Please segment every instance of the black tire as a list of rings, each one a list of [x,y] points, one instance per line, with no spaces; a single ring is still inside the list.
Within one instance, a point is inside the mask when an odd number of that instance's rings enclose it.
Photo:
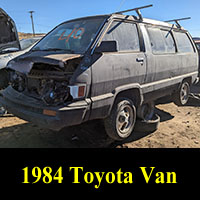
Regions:
[[[190,91],[190,86],[188,82],[186,81],[184,81],[181,85],[177,93],[176,93],[172,95],[173,98],[173,102],[178,106],[182,106],[186,105],[189,99]]]
[[[117,141],[121,141],[129,137],[131,134],[134,128],[136,120],[136,108],[132,100],[131,100],[127,98],[121,98],[121,97],[117,99],[113,106],[113,108],[110,114],[110,116],[105,119],[104,120],[104,124],[107,135],[112,139]]]
[[[160,116],[156,114],[155,114],[151,120],[142,120],[138,119],[136,122],[134,130],[136,132],[143,132],[141,133],[148,132],[153,132],[157,130],[159,126],[160,122]]]
[[[153,102],[149,102],[145,104],[142,104],[144,105],[138,107],[137,110],[137,117],[140,119],[144,120],[148,120],[152,119],[152,118],[154,114],[155,107],[155,103],[152,101]]]
[[[8,72],[4,69],[1,69],[0,72],[0,90],[5,89],[7,86],[8,88],[9,82],[9,76]]]

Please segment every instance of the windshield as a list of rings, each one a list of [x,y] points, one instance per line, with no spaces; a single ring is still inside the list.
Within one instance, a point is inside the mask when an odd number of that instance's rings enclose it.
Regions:
[[[37,44],[36,45],[32,50],[33,51],[63,51],[67,51],[71,53],[84,53],[88,48],[91,42],[94,40],[98,30],[103,22],[104,18],[94,18],[92,19],[88,19],[78,20],[70,22],[67,22],[59,26],[49,34]]]

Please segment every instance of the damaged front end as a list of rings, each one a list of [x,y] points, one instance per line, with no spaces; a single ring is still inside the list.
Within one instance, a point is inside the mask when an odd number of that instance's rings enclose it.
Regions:
[[[42,127],[57,131],[58,131],[67,126],[76,125],[82,123],[89,108],[89,104],[85,99],[86,84],[70,85],[71,80],[77,71],[79,66],[83,59],[83,55],[67,55],[68,58],[57,60],[43,57],[39,58],[39,57],[24,59],[16,61],[16,59],[10,62],[7,67],[10,74],[10,86],[0,92],[0,101],[5,108],[11,113],[24,120],[32,122]]]
[[[50,32],[41,40],[27,53],[16,58],[8,63],[7,70],[9,70],[10,82],[10,86],[1,92],[0,93],[0,103],[11,113],[27,121],[30,121],[40,126],[54,130],[59,130],[64,127],[74,125],[80,124],[84,121],[88,120],[90,115],[91,101],[89,97],[90,93],[90,88],[92,80],[90,67],[92,63],[91,52],[92,47],[105,23],[108,16],[99,16],[95,17],[83,18],[62,23]]]
[[[54,61],[46,59],[42,60],[38,60],[34,61],[34,59],[30,59],[26,61],[19,62],[11,61],[8,66],[8,69],[10,69],[10,83],[13,89],[28,96],[35,98],[42,101],[45,105],[52,106],[56,106],[63,105],[68,102],[72,101],[73,97],[70,92],[70,88],[69,83],[72,76],[75,71],[79,65],[82,59],[82,55],[78,55],[69,57],[64,62],[60,61],[56,63],[54,59]]]

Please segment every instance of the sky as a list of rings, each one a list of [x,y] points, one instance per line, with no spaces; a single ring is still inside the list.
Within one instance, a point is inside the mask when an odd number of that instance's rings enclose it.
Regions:
[[[38,33],[47,33],[56,26],[61,23],[68,20],[76,18],[94,15],[107,14],[119,11],[133,8],[150,4],[153,4],[153,8],[149,8],[142,10],[143,17],[164,21],[172,19],[180,18],[185,17],[191,17],[191,20],[181,22],[182,26],[189,31],[195,37],[200,37],[200,0],[97,0],[39,0],[0,0],[0,7],[2,8],[12,17],[16,24],[19,32],[32,33],[32,28],[31,21],[29,11],[36,11],[33,15],[35,27],[35,31]],[[135,14],[134,12],[127,14]]]

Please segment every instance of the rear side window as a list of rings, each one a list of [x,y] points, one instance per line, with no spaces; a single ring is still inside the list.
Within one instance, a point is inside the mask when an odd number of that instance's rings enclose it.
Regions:
[[[178,52],[184,53],[193,52],[194,52],[194,49],[192,44],[187,34],[186,33],[178,32],[174,32],[174,33],[177,43]]]
[[[140,51],[140,46],[138,32],[136,25],[131,23],[119,22],[115,21],[115,23],[114,21],[106,34],[103,39],[105,41],[113,41],[113,40],[118,42],[118,50],[121,51]]]
[[[175,43],[171,33],[171,31],[161,30],[161,32],[164,38],[165,44],[165,49],[167,53],[174,53],[176,52]]]
[[[158,28],[147,27],[147,29],[149,36],[153,53],[157,54],[174,53],[176,52],[175,43],[171,33],[171,31],[163,30],[161,30]]]

